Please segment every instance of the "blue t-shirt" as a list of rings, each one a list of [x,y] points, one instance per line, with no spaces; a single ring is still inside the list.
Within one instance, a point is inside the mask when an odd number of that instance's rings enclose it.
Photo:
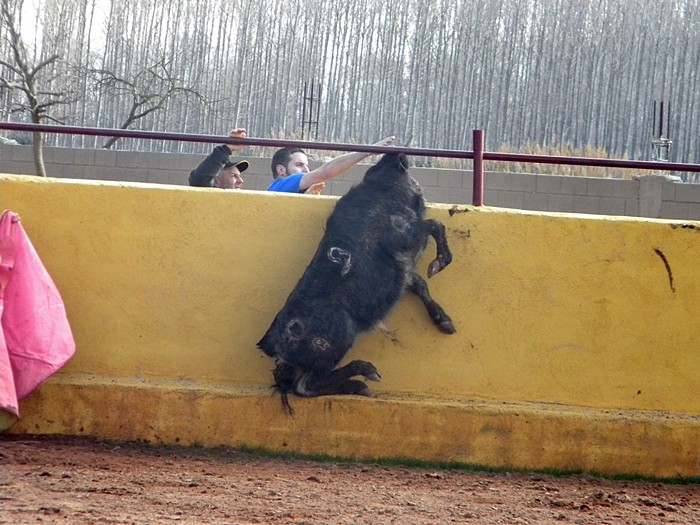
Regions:
[[[288,176],[284,178],[280,178],[276,179],[268,186],[267,190],[270,191],[280,192],[299,193],[299,185],[304,173],[296,173]]]

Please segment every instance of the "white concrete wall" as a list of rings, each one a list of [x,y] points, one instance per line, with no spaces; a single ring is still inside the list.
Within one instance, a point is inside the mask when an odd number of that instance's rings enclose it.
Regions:
[[[641,172],[636,180],[628,180],[490,172],[485,175],[484,204],[492,206],[526,210],[679,219],[700,219],[700,185],[676,182],[662,176]],[[204,155],[62,148],[49,148],[45,152],[46,171],[50,177],[158,183],[176,185],[187,185],[189,171],[199,163]],[[422,185],[428,202],[468,205],[472,199],[472,171],[448,169],[413,168],[412,173]],[[0,173],[17,174],[34,174],[31,146],[2,145],[0,147]],[[271,181],[269,158],[249,158],[251,166],[244,174],[246,190],[264,190]],[[326,194],[342,196],[363,175],[368,165],[361,164],[342,177],[328,184]]]

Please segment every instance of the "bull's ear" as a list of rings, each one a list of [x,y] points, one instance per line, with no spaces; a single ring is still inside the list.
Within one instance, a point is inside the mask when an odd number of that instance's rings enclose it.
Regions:
[[[286,327],[286,331],[290,339],[295,340],[300,340],[303,336],[305,332],[305,325],[300,319],[296,318],[288,322]]]

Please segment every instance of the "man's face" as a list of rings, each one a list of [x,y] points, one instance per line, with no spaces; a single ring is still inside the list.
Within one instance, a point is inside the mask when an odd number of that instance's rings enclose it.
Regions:
[[[299,173],[309,173],[308,159],[306,154],[300,152],[296,152],[292,154],[292,155],[286,167],[286,174],[283,176],[287,176]]]
[[[240,172],[238,168],[234,166],[230,167],[231,168],[222,169],[214,181],[214,187],[225,189],[240,189],[243,185],[243,180]]]

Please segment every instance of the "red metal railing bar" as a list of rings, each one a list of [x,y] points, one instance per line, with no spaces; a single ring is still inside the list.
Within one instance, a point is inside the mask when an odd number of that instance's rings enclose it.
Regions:
[[[290,140],[255,138],[236,139],[227,136],[205,135],[149,131],[34,124],[9,122],[0,122],[0,129],[20,131],[88,135],[127,138],[138,138],[209,143],[221,143],[256,146],[283,147],[297,147],[311,149],[342,151],[359,151],[371,153],[403,153],[409,155],[442,157],[447,158],[474,159],[474,152],[461,150],[414,148],[398,146],[381,146]],[[605,167],[633,168],[646,170],[692,172],[700,172],[700,164],[671,163],[667,162],[556,156],[487,152],[483,152],[483,161],[578,165]]]
[[[551,164],[579,165],[605,167],[634,168],[648,170],[669,171],[700,172],[700,164],[673,163],[669,162],[649,161],[640,161],[616,159],[608,159],[581,157],[572,157],[506,153],[484,152],[484,160],[507,162],[517,162]]]
[[[71,134],[127,138],[140,138],[156,140],[164,140],[237,145],[271,147],[287,147],[339,151],[378,153],[403,153],[408,155],[429,156],[469,159],[473,158],[473,153],[468,151],[402,147],[398,146],[379,146],[355,144],[260,138],[250,137],[239,139],[222,136],[150,131],[81,127],[5,122],[0,122],[0,129],[19,131]]]

